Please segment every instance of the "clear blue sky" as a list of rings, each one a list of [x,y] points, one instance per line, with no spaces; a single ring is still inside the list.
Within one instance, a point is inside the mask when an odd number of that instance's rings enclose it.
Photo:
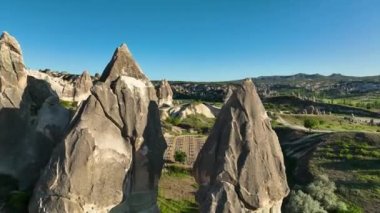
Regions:
[[[29,68],[48,68],[79,73],[86,69],[93,73],[102,71],[110,59],[115,48],[122,43],[126,42],[149,79],[192,80],[210,81],[215,80],[228,80],[265,75],[288,75],[301,72],[326,74],[337,73],[348,75],[380,75],[380,0],[199,0],[32,0],[7,0],[0,3],[0,31],[7,31],[16,37],[22,45],[25,62]]]

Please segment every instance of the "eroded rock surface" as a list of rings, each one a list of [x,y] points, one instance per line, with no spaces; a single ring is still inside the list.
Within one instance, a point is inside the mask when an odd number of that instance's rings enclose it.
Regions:
[[[197,201],[200,205],[201,212],[281,212],[281,204],[283,199],[289,192],[286,177],[283,156],[278,139],[272,128],[261,101],[251,80],[246,80],[240,87],[238,86],[222,109],[208,139],[200,152],[194,165],[194,175],[200,187],[196,197]]]
[[[4,174],[12,176],[18,181],[19,189],[23,190],[28,189],[34,185],[40,175],[40,172],[48,162],[51,153],[56,144],[61,140],[64,131],[70,120],[70,113],[65,109],[59,105],[58,97],[46,82],[27,76],[20,46],[16,40],[7,33],[3,33],[0,39],[0,147],[0,174]]]
[[[27,72],[29,76],[33,76],[35,78],[43,80],[49,83],[53,91],[58,95],[59,99],[66,101],[73,102],[81,103],[84,100],[88,98],[91,93],[90,91],[93,85],[93,82],[91,77],[87,71],[85,71],[80,75],[74,75],[43,71],[28,70]]]
[[[163,164],[163,155],[166,145],[161,129],[155,89],[151,83],[135,62],[126,45],[123,45],[117,49],[102,75],[101,80],[92,88],[90,97],[81,105],[74,117],[69,131],[64,141],[56,150],[36,188],[29,207],[30,212],[98,212],[159,212],[157,205],[157,187]]]
[[[217,113],[217,109],[209,105],[208,105],[201,103],[191,103],[189,104],[185,104],[181,106],[169,109],[169,112],[171,116],[178,117],[181,119],[187,118],[188,116],[193,115],[202,115],[208,118],[215,118],[215,114],[213,113]]]
[[[162,80],[160,86],[158,89],[157,93],[159,105],[159,107],[164,106],[173,106],[173,92],[169,83],[167,80]]]
[[[27,81],[27,76],[26,76],[21,47],[15,38],[10,35],[5,31],[0,38],[0,108],[9,107],[20,107],[21,100]]]

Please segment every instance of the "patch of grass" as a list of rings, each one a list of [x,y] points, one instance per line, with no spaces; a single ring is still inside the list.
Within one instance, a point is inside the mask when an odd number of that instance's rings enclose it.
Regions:
[[[161,177],[159,185],[158,201],[158,205],[161,212],[166,213],[175,213],[179,212],[188,213],[199,212],[198,206],[195,200],[194,194],[198,188],[198,185],[190,174],[190,169],[179,165],[172,164],[170,165],[166,165],[165,169]]]
[[[198,212],[198,208],[197,203],[186,200],[178,200],[168,199],[159,194],[158,199],[158,205],[162,213],[194,213]]]
[[[69,110],[76,110],[77,108],[77,104],[79,103],[72,101],[70,101],[60,100],[59,103],[61,106]]]
[[[181,177],[185,177],[191,175],[190,173],[191,173],[190,169],[185,167],[173,164],[171,165],[166,165],[165,168],[165,174],[170,175],[168,176]]]
[[[215,123],[215,119],[213,118],[208,118],[201,114],[197,114],[195,115],[190,115],[184,119],[180,121],[180,126],[194,129],[195,131],[203,133],[208,133],[214,124]]]

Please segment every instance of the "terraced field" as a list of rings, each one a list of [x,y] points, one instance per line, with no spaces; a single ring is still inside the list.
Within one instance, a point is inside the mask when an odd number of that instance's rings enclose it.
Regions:
[[[194,161],[195,161],[198,154],[203,145],[204,145],[206,138],[205,136],[193,135],[183,135],[181,136],[166,138],[166,140],[168,147],[164,155],[164,160],[171,162],[174,162],[174,155],[176,151],[182,151],[186,153],[187,157],[186,162],[184,162],[188,165],[193,165]]]

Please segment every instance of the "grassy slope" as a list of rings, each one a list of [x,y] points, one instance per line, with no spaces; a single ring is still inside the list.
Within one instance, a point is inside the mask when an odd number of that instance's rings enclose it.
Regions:
[[[188,170],[179,169],[175,165],[174,167],[167,169],[164,171],[159,184],[159,189],[158,204],[162,213],[192,213],[198,212],[198,208],[195,199],[195,193],[198,187],[194,179],[190,174]]]
[[[327,174],[331,180],[335,182],[338,188],[337,192],[340,197],[345,201],[358,209],[362,209],[367,212],[376,212],[380,207],[380,134],[370,133],[341,132],[339,133],[329,133],[319,134],[314,137],[310,137],[300,143],[294,143],[287,141],[282,144],[285,156],[288,176],[289,180],[291,186],[297,185],[304,185],[312,181],[313,177],[322,174]],[[289,137],[289,133],[280,132],[279,136],[282,143],[285,137]],[[303,155],[296,155],[288,150],[296,150]],[[298,157],[297,158],[286,156],[289,152]],[[299,136],[292,141],[299,141]],[[302,152],[307,149],[312,150],[308,152]]]
[[[323,173],[328,174],[331,180],[335,182],[338,188],[338,193],[345,199],[359,206],[369,212],[376,212],[380,207],[380,135],[354,134],[334,134],[334,136],[327,139],[327,142],[318,147],[313,154],[309,164],[310,172],[314,175]]]

